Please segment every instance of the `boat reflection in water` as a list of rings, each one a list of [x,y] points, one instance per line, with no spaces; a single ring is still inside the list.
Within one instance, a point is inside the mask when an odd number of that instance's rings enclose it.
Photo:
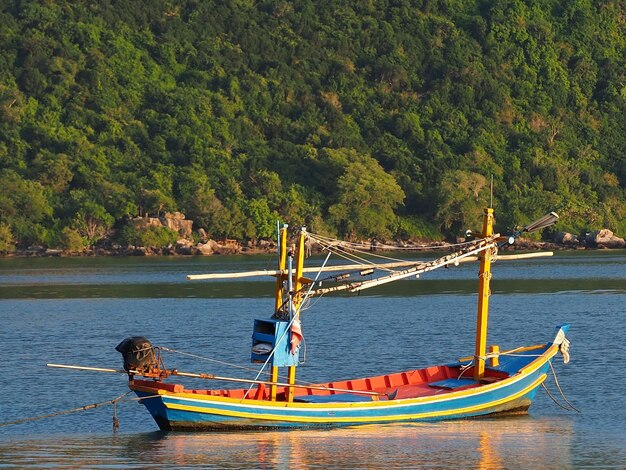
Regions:
[[[201,468],[273,469],[278,468],[369,468],[386,470],[400,468],[545,469],[570,468],[580,462],[580,449],[574,449],[573,420],[566,418],[535,418],[528,416],[404,424],[370,425],[323,430],[257,431],[226,433],[177,433],[159,432],[97,436],[84,435],[36,439],[22,439],[11,442],[0,443],[0,466],[15,468],[29,467],[35,462],[63,468]],[[596,454],[592,464],[605,468],[615,464],[610,454]]]
[[[305,430],[229,433],[168,433],[153,442],[149,453],[157,462],[160,455],[167,456],[170,462],[178,466],[212,465],[221,468],[235,466],[239,468],[394,468],[439,467],[492,469],[517,467],[522,468],[561,468],[571,463],[570,448],[572,422],[567,419],[535,419],[527,416],[503,418],[426,423],[371,425],[329,430]]]

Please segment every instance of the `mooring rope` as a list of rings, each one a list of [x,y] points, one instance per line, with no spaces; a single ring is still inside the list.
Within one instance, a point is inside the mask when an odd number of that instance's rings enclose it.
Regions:
[[[116,405],[117,402],[120,401],[127,395],[132,392],[128,391],[123,394],[113,399],[102,402],[95,403],[72,409],[26,418],[24,418],[12,421],[0,423],[0,427],[5,427],[5,426],[21,424],[25,423],[58,416],[70,414],[75,412],[84,411],[111,404]]]
[[[570,408],[563,407],[565,406],[558,404],[562,407],[571,411],[575,411],[579,413],[581,413],[581,411],[576,408],[565,396],[563,391],[560,385],[555,371],[552,364],[552,361],[549,361],[550,368],[554,377],[555,383],[563,399],[567,404]],[[544,385],[544,387],[552,399],[552,397],[550,393]]]
[[[0,427],[22,424],[40,420],[69,414],[81,411],[84,411],[108,405],[113,405],[113,431],[115,432],[119,429],[120,423],[119,419],[117,417],[117,403],[141,401],[142,400],[159,397],[161,395],[152,395],[143,397],[125,398],[125,397],[132,392],[130,390],[113,399],[87,405],[72,409],[41,415],[5,422],[0,423]]]
[[[545,383],[542,383],[542,386],[548,395],[556,405],[563,409],[567,411],[572,411],[572,408],[570,408],[558,402],[547,387]]]
[[[556,386],[559,391],[561,396],[568,406],[559,403],[547,387],[545,383],[541,384],[544,389],[555,404],[567,411],[574,411],[581,413],[565,396],[559,382],[551,360],[549,360],[548,363],[552,372]],[[485,359],[504,355],[518,357],[540,357],[541,355],[512,354],[507,352],[500,353],[490,353],[483,357],[480,356],[476,356],[466,364],[460,366],[460,373],[456,379],[461,379],[464,374],[474,363],[476,359]],[[510,351],[515,351],[522,348],[517,348]]]

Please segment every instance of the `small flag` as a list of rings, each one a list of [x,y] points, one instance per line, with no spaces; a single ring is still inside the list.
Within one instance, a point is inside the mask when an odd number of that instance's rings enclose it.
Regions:
[[[295,318],[291,325],[291,354],[296,354],[301,343],[303,338],[301,326],[301,322]]]

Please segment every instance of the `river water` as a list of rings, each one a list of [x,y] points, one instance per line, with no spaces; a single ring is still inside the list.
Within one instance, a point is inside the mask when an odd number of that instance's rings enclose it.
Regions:
[[[0,468],[486,468],[556,469],[567,468],[626,468],[626,382],[624,369],[626,348],[626,251],[571,251],[549,258],[495,262],[488,341],[505,349],[550,341],[556,324],[570,322],[571,362],[565,366],[559,356],[554,365],[559,385],[579,413],[559,408],[541,388],[527,416],[476,420],[360,427],[343,429],[226,433],[160,433],[146,410],[135,401],[123,400],[115,407],[121,429],[112,432],[112,405],[11,425],[7,422],[66,411],[112,399],[127,392],[123,375],[46,368],[46,362],[121,368],[121,357],[113,348],[127,336],[144,335],[154,343],[186,354],[168,353],[164,358],[168,368],[250,378],[249,351],[253,320],[271,315],[273,283],[261,278],[240,281],[186,282],[185,274],[273,268],[275,260],[268,256],[141,258],[92,258],[0,259],[0,345],[3,360],[0,410]],[[298,378],[313,381],[359,377],[449,362],[473,354],[476,310],[477,265],[470,263],[351,295],[324,296],[302,315],[306,344],[305,363],[298,368]],[[564,402],[551,375],[546,384],[556,400]]]

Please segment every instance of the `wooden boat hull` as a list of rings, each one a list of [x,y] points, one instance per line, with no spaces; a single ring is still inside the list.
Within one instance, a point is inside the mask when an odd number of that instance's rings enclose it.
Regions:
[[[441,377],[434,377],[432,382],[418,385],[421,389],[433,388],[428,394],[411,398],[402,398],[401,394],[376,400],[364,395],[339,394],[316,397],[302,397],[302,401],[289,402],[207,395],[193,391],[180,391],[183,387],[159,382],[132,381],[130,387],[140,397],[149,397],[142,401],[162,430],[225,430],[279,428],[347,426],[398,422],[430,421],[469,418],[502,413],[525,412],[529,407],[538,389],[546,379],[550,361],[557,352],[569,325],[557,327],[557,336],[554,342],[538,346],[517,349],[514,355],[501,357],[501,365],[488,368],[492,373],[508,376],[489,383],[483,383],[455,388],[439,388],[436,384],[458,380],[457,376],[441,381]],[[448,375],[470,362],[463,360],[445,367]],[[401,388],[392,386],[380,392],[397,391]],[[464,372],[464,377],[471,377],[471,370]],[[409,384],[401,390],[410,390]]]

